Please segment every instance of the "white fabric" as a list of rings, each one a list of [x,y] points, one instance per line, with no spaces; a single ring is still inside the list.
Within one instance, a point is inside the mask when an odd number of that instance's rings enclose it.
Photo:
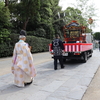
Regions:
[[[23,41],[19,42],[18,41],[15,45],[14,51],[13,54],[13,59],[12,63],[13,63],[12,67],[12,71],[14,74],[14,81],[15,85],[19,86],[20,87],[24,87],[24,83],[29,82],[31,81],[31,77],[35,78],[34,77],[36,76],[36,72],[33,64],[33,60],[32,55],[29,48],[28,49],[27,43],[26,43]]]

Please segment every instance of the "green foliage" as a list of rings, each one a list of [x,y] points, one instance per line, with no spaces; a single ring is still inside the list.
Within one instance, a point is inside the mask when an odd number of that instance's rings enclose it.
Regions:
[[[40,20],[41,20],[39,12],[40,8],[40,0],[21,0],[21,2],[19,3],[11,3],[9,6],[10,12],[11,10],[11,15],[13,24],[17,24],[17,28],[22,29],[28,30],[27,26],[29,22],[29,21],[33,23],[34,25],[31,26],[31,27],[36,25],[36,27],[38,23],[39,25]]]
[[[42,27],[46,32],[46,38],[52,39],[54,34],[58,32],[58,34],[61,34],[61,29],[63,21],[61,24],[60,21],[63,20],[63,17],[59,18],[58,13],[59,12],[61,12],[61,7],[58,6],[59,0],[45,0],[45,2],[42,1],[44,0],[41,0],[41,9],[40,13],[41,17],[41,23],[40,24]]]
[[[0,44],[0,58],[3,57],[5,57],[12,56],[13,48],[13,46],[9,44],[3,43],[5,44]]]
[[[49,50],[49,44],[51,41],[51,40],[43,38],[32,36],[27,36],[26,42],[31,46],[32,46],[32,51],[30,52],[35,53],[40,52],[44,52]],[[8,43],[0,44],[0,57],[3,57],[12,56],[13,52],[13,49],[16,42],[18,42],[19,38],[18,40],[19,35],[17,34],[12,34],[10,35],[11,41],[6,42]]]
[[[37,36],[40,37],[44,37],[47,38],[45,37],[46,33],[45,30],[42,28],[38,28],[37,30],[36,28]]]
[[[45,30],[42,28],[37,28],[36,31],[29,31],[26,33],[30,36],[34,36],[47,38],[45,37],[46,33]]]
[[[65,23],[61,20],[63,20],[63,17],[60,18],[62,19],[59,19],[58,14],[58,12],[61,12],[61,7],[58,6],[59,0],[45,0],[45,3],[44,0],[21,0],[21,2],[20,3],[16,3],[16,2],[16,0],[15,1],[15,2],[12,2],[10,1],[9,7],[11,14],[11,18],[12,18],[11,20],[13,24],[13,28],[12,31],[18,30],[16,31],[17,33],[20,29],[24,29],[30,32],[29,33],[30,35],[33,31],[33,35],[38,36],[47,37],[45,38],[52,39],[54,34],[58,32],[60,32],[57,34],[61,34],[61,28],[59,27],[62,27],[62,23]],[[62,21],[61,25],[60,22],[60,21]],[[39,33],[41,34],[38,34]]]
[[[27,41],[25,42],[29,43],[30,46],[32,46],[32,52],[31,50],[32,53],[39,52],[48,51],[49,43],[52,41],[44,38],[41,38],[33,36],[27,36]]]
[[[10,34],[10,33],[6,28],[5,30],[4,28],[0,30],[0,43],[4,43],[8,41],[9,40],[11,39],[8,37]]]
[[[67,24],[71,22],[73,20],[75,20],[79,23],[84,26],[87,26],[87,21],[83,18],[81,14],[83,13],[78,9],[72,8],[73,7],[68,7],[65,11],[65,13],[66,15],[64,20],[68,23]]]
[[[99,40],[100,40],[100,32],[97,32],[93,34],[94,39]]]
[[[48,1],[49,0],[45,0],[45,2],[42,1],[44,0],[41,0],[40,4],[41,3],[40,9],[41,8],[40,14],[41,16],[41,20],[40,24],[43,29],[44,29],[46,33],[46,37],[50,39],[51,38],[51,34],[54,34],[54,27],[53,29],[52,25],[53,27],[52,22],[53,17],[52,19],[53,14],[51,8],[50,0]]]
[[[10,13],[8,8],[4,6],[4,3],[2,2],[0,2],[0,43],[3,43],[10,39],[9,37],[8,39],[10,32],[9,28],[11,27],[10,18]]]
[[[4,5],[1,1],[0,3],[0,28],[7,27],[10,25],[10,20],[9,22],[10,18],[10,13],[8,8],[4,6]],[[3,24],[3,25],[2,26],[2,24]]]

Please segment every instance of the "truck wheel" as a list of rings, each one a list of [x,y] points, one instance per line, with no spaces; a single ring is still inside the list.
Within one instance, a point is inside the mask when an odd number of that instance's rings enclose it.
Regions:
[[[87,59],[88,59],[86,51],[84,54],[83,52],[83,61],[82,59],[83,63],[86,63]]]
[[[89,53],[89,57],[92,57],[93,50],[92,49]]]
[[[92,53],[91,55],[88,57],[92,57]]]

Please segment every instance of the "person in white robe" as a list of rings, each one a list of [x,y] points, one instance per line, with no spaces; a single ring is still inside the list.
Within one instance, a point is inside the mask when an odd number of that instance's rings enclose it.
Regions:
[[[30,49],[25,41],[26,40],[26,36],[22,35],[20,35],[19,38],[20,39],[15,45],[13,53],[12,62],[12,72],[14,75],[14,84],[19,87],[23,87],[27,84],[31,84],[33,80],[36,75],[36,71],[34,67],[32,53],[31,55]]]

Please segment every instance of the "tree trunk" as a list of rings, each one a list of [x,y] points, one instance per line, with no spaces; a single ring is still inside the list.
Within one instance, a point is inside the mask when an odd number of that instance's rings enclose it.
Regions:
[[[27,25],[29,21],[29,16],[25,22],[24,21],[23,29],[26,30]]]
[[[8,6],[9,0],[5,0],[5,6]]]

